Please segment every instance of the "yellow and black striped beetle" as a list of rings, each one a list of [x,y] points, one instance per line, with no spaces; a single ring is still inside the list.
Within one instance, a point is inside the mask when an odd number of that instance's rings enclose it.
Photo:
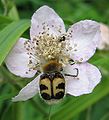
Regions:
[[[65,94],[65,80],[63,74],[59,71],[61,71],[61,67],[62,67],[60,63],[59,63],[55,60],[51,60],[51,61],[47,63],[47,64],[43,66],[43,74],[40,76],[40,80],[39,84],[40,92],[41,97],[49,104],[51,104],[55,103],[63,98]]]

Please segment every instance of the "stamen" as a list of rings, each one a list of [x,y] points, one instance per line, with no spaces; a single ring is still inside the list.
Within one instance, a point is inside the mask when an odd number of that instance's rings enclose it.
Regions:
[[[60,64],[62,62],[63,66],[64,64],[68,64],[69,57],[70,56],[66,55],[66,51],[72,49],[71,47],[66,48],[66,41],[67,35],[63,35],[63,34],[59,36],[55,35],[56,34],[51,33],[50,29],[51,29],[48,24],[44,22],[43,24],[42,22],[42,28],[43,30],[36,36],[34,36],[32,40],[29,40],[24,43],[24,46],[27,51],[27,53],[29,56],[29,58],[28,65],[30,69],[28,70],[31,71],[32,69],[36,69],[38,65],[39,67],[43,62],[43,60],[47,61],[52,59],[56,59],[59,60]],[[57,30],[57,31],[61,33],[62,26],[61,28],[61,26],[57,27],[53,25],[50,26],[53,27]],[[38,25],[37,27],[39,27]],[[70,37],[70,34],[69,35]]]

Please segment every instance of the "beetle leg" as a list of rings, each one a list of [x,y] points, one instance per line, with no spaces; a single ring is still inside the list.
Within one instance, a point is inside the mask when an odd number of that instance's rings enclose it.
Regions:
[[[77,77],[79,73],[79,72],[78,68],[73,68],[77,71],[76,75],[66,74],[67,73],[63,74],[66,76]]]

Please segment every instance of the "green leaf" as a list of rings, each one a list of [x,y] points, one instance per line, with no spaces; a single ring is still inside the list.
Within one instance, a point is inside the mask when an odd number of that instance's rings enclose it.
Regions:
[[[11,9],[9,11],[8,15],[11,19],[15,20],[19,20],[19,15],[15,5],[13,5]]]
[[[0,14],[0,30],[1,30],[5,27],[12,22],[12,20],[5,16],[1,16]]]
[[[109,118],[109,111],[108,113],[109,106],[108,101],[109,103],[109,95],[108,95],[94,105],[93,107],[92,105],[90,116],[91,119],[89,120],[108,120]]]
[[[1,95],[0,98],[0,102],[4,101],[5,100],[11,100],[11,98],[16,94],[11,93],[9,94]]]
[[[23,33],[24,32],[28,29],[30,25],[30,21],[28,20],[20,20],[22,21],[17,21],[10,24],[6,27],[0,32],[0,65],[1,65],[5,58],[8,54],[11,49],[16,42]]]

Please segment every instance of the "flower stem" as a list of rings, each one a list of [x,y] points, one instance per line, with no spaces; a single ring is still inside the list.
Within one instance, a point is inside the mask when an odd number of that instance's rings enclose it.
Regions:
[[[52,119],[51,118],[51,112],[52,106],[50,105],[48,117],[48,120]]]

